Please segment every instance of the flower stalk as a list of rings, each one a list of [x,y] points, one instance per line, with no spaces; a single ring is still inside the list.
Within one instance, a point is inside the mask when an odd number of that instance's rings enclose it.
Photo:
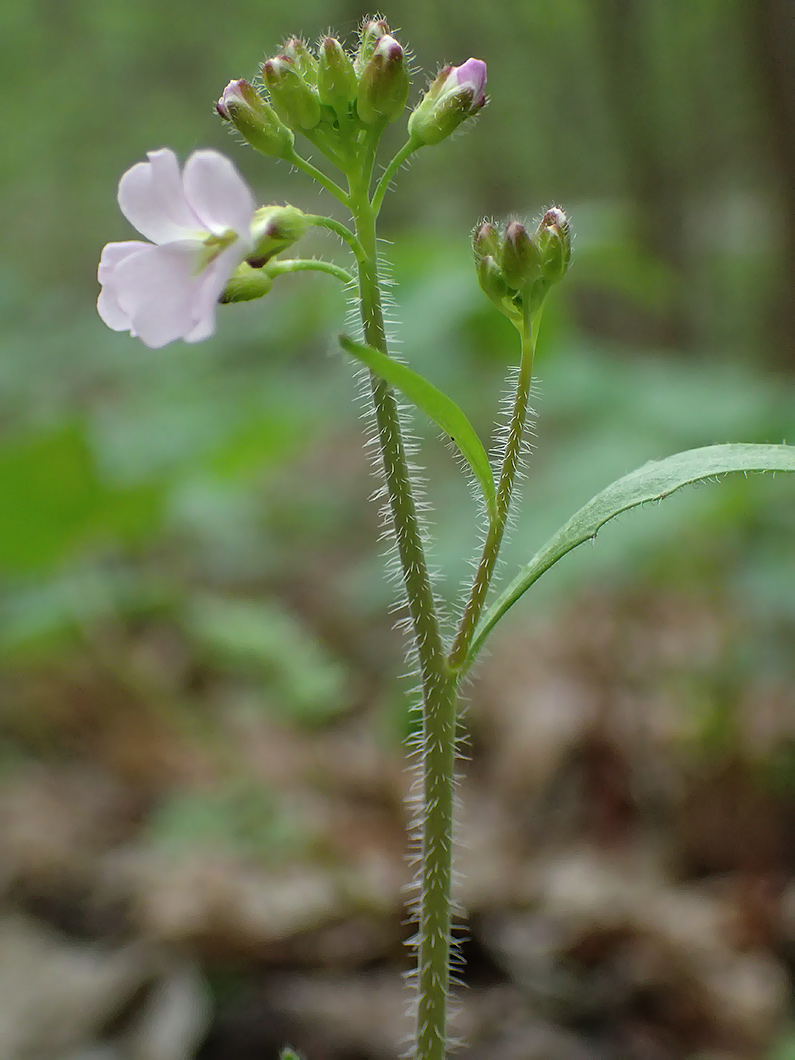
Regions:
[[[456,679],[448,666],[426,556],[395,395],[381,378],[371,374],[370,386],[379,442],[381,466],[387,490],[392,525],[401,566],[422,690],[423,716],[421,749],[420,870],[416,1032],[416,1060],[444,1060],[447,1034],[447,1009],[449,992],[455,744],[457,709]],[[377,263],[376,219],[379,205],[369,199],[372,164],[366,162],[363,173],[351,180],[350,203],[363,256],[358,264],[360,311],[365,342],[388,355]]]

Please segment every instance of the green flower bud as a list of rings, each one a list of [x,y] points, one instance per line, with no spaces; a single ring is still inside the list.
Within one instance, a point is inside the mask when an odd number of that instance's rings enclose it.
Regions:
[[[500,262],[506,281],[511,288],[520,292],[540,276],[540,257],[538,249],[529,236],[524,225],[516,221],[512,221],[506,226]]]
[[[480,60],[471,58],[459,67],[447,66],[441,71],[409,118],[408,129],[409,135],[416,146],[434,145],[446,138],[467,118],[477,113],[486,104],[485,89],[487,72],[486,64]]]
[[[305,41],[297,37],[293,37],[284,42],[282,54],[293,62],[298,72],[308,85],[315,85],[317,81],[318,69],[318,62],[309,49]]]
[[[255,243],[254,248],[247,262],[255,268],[260,268],[276,255],[291,246],[303,236],[310,224],[305,214],[300,210],[290,205],[280,206],[273,205],[260,208],[254,213],[251,224],[251,233]]]
[[[253,300],[266,295],[271,289],[273,285],[273,279],[262,269],[253,267],[244,261],[232,274],[219,300],[223,304]]]
[[[347,116],[350,103],[357,99],[358,81],[352,62],[343,49],[339,41],[331,37],[326,37],[320,47],[317,85],[319,98],[321,103],[332,107],[340,119]]]
[[[321,112],[317,96],[300,74],[293,60],[283,55],[264,62],[262,69],[263,79],[269,91],[273,107],[284,122],[293,129],[302,130],[311,130],[320,122]]]
[[[480,224],[473,234],[473,250],[477,260],[487,256],[491,256],[496,260],[501,256],[502,242],[498,228],[491,222],[487,221]]]
[[[362,121],[370,125],[381,119],[391,122],[397,120],[405,110],[409,89],[409,77],[403,49],[396,39],[387,34],[379,38],[368,62],[361,75],[357,100],[357,110]]]
[[[216,105],[217,112],[226,121],[230,122],[257,151],[270,157],[287,158],[292,154],[294,139],[293,133],[285,126],[276,113],[261,97],[254,87],[244,79],[230,81]]]
[[[357,78],[361,76],[371,57],[379,40],[384,36],[389,35],[389,27],[384,19],[368,20],[363,23],[360,36],[360,45],[354,61],[354,67]]]
[[[489,254],[476,260],[476,271],[479,284],[484,293],[488,296],[503,313],[510,315],[509,308],[514,292],[509,288],[502,271],[494,257]]]
[[[540,266],[547,285],[555,284],[561,280],[569,267],[571,256],[571,244],[569,224],[565,213],[557,207],[553,207],[545,213],[538,227],[534,241],[539,250]]]

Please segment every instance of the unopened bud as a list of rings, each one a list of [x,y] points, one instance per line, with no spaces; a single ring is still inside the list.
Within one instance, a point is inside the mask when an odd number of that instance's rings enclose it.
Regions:
[[[487,221],[482,223],[474,232],[472,242],[475,255],[477,260],[490,255],[496,260],[500,257],[502,242],[499,231],[492,222]]]
[[[285,126],[271,106],[264,101],[254,87],[247,80],[240,79],[230,81],[216,105],[217,112],[226,121],[230,122],[243,136],[249,144],[262,154],[273,157],[284,158],[291,156],[294,140],[292,132]]]
[[[251,234],[254,241],[254,248],[248,259],[249,264],[258,268],[265,264],[274,256],[291,246],[303,236],[309,226],[310,222],[302,211],[290,205],[280,206],[271,205],[263,207],[254,212],[251,224]]]
[[[507,313],[507,304],[514,293],[509,288],[501,269],[494,257],[488,255],[477,259],[476,264],[476,271],[479,284],[484,293],[492,300],[503,313]]]
[[[568,220],[564,212],[557,207],[553,207],[545,213],[537,229],[535,240],[539,253],[541,270],[548,285],[559,282],[565,274],[570,263],[571,253],[571,240]]]
[[[331,37],[326,37],[320,47],[317,85],[320,102],[332,107],[340,118],[347,116],[349,104],[357,98],[358,88],[358,80],[352,62],[341,46],[339,41]]]
[[[259,268],[254,268],[244,261],[234,272],[228,281],[219,301],[223,304],[253,300],[265,295],[272,289],[273,281],[266,271]]]
[[[373,124],[381,118],[391,122],[397,120],[405,109],[409,90],[409,77],[403,48],[391,35],[384,35],[378,41],[360,79],[357,101],[358,115],[365,124]]]
[[[293,62],[298,72],[309,85],[317,84],[318,62],[309,49],[305,41],[297,37],[293,37],[284,42],[282,54]]]
[[[357,78],[361,76],[374,51],[379,40],[390,33],[389,28],[384,19],[365,21],[362,26],[360,38],[360,45],[354,61],[354,67]]]
[[[540,276],[540,259],[538,249],[529,236],[524,225],[517,221],[512,221],[506,226],[500,263],[507,283],[512,288],[520,292]]]
[[[441,71],[409,118],[408,127],[409,135],[416,146],[434,145],[446,138],[467,118],[477,113],[486,103],[485,88],[487,73],[486,64],[480,60],[471,58],[459,67],[447,66]]]
[[[317,96],[300,74],[293,60],[283,55],[264,62],[262,69],[263,79],[269,91],[273,107],[285,123],[293,129],[310,130],[319,123],[321,115],[319,102]]]

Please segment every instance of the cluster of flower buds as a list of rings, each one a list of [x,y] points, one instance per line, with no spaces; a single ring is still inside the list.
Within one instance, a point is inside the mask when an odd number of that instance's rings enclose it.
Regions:
[[[537,313],[551,287],[562,279],[569,266],[571,254],[571,241],[568,221],[563,211],[554,206],[545,213],[533,236],[529,235],[524,225],[517,221],[510,221],[501,232],[492,222],[484,222],[476,230],[473,237],[473,246],[479,283],[482,289],[504,314],[518,324]]]
[[[299,38],[291,38],[284,43],[281,53],[262,65],[262,83],[267,92],[267,99],[251,84],[244,80],[231,80],[216,106],[219,115],[234,125],[251,145],[263,154],[286,158],[292,155],[295,131],[311,136],[316,131],[343,149],[361,127],[396,121],[405,109],[410,85],[407,60],[403,47],[391,34],[385,20],[371,20],[364,23],[356,53],[350,56],[337,39],[329,36],[320,41],[315,53]]]
[[[281,53],[262,64],[262,81],[268,99],[246,80],[232,80],[215,106],[220,116],[236,127],[246,140],[262,154],[289,159],[293,153],[294,133],[300,132],[312,139],[317,137],[345,155],[361,130],[395,122],[405,110],[410,86],[407,56],[383,19],[364,21],[355,53],[349,55],[337,39],[329,36],[320,41],[314,53],[305,42],[295,37],[285,41]],[[435,144],[447,137],[468,117],[477,113],[485,104],[486,65],[481,60],[470,59],[459,67],[447,66],[438,75],[410,117],[409,136],[414,147]]]

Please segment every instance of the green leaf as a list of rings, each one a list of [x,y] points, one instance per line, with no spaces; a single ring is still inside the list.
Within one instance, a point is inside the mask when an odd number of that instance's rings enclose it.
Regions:
[[[482,490],[490,521],[496,517],[496,493],[492,471],[484,446],[464,413],[447,395],[409,368],[369,346],[355,342],[343,335],[340,342],[344,350],[361,361],[373,372],[400,391],[442,429],[450,438],[465,458]]]
[[[795,446],[736,443],[708,446],[679,453],[659,461],[652,461],[617,480],[594,497],[548,540],[482,617],[462,670],[469,669],[488,635],[500,619],[533,584],[560,559],[579,545],[594,537],[603,525],[620,514],[645,503],[662,500],[684,486],[709,480],[731,472],[759,472],[772,471],[795,472]]]

